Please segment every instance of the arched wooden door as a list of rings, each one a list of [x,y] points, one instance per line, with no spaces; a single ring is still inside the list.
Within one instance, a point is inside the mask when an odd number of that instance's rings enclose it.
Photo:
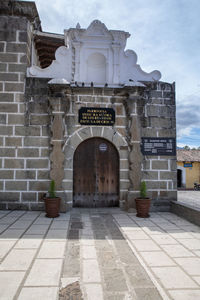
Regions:
[[[115,147],[109,142],[101,138],[91,138],[81,143],[76,150],[74,156],[73,186],[73,207],[113,207],[119,205],[119,158],[118,153]]]

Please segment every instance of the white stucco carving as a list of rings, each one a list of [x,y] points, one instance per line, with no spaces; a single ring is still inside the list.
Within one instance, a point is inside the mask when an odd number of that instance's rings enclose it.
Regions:
[[[27,74],[29,77],[36,77],[55,78],[64,78],[68,81],[70,81],[69,79],[71,74],[70,73],[71,66],[70,55],[70,49],[64,46],[61,46],[56,50],[55,55],[56,60],[54,60],[50,66],[46,68],[43,69],[37,66],[33,66],[29,68],[28,67]]]
[[[94,86],[101,86],[107,84],[110,86],[140,85],[138,81],[156,81],[161,78],[161,74],[158,70],[148,73],[147,73],[141,69],[140,65],[137,64],[137,54],[132,50],[128,50],[124,51],[127,39],[131,35],[127,32],[114,30],[108,30],[104,24],[97,20],[94,20],[87,29],[82,29],[79,22],[76,27],[64,31],[65,41],[65,46],[59,47],[55,54],[56,60],[54,60],[50,66],[44,69],[34,66],[28,68],[27,75],[31,77],[63,78],[72,83],[76,82],[88,85],[92,82]]]
[[[68,85],[71,83],[69,82],[64,78],[55,78],[51,79],[48,83],[49,84],[63,84]]]

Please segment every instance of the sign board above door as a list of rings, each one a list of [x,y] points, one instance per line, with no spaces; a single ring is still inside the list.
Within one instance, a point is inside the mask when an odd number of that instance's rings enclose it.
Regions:
[[[185,164],[184,162],[184,167],[187,168],[192,168],[193,166],[192,162],[186,162]]]
[[[79,123],[82,125],[86,125],[105,126],[113,126],[115,122],[115,113],[114,109],[110,108],[104,108],[86,107],[81,107],[79,110]]]

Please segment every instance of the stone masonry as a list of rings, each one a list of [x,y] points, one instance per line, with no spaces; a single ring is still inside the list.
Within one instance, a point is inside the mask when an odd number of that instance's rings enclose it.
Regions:
[[[38,194],[33,191],[38,188],[36,179],[43,175],[38,171],[49,167],[49,160],[43,158],[48,155],[43,153],[43,148],[39,149],[39,144],[45,147],[49,143],[44,139],[41,140],[43,127],[33,120],[30,120],[30,127],[27,118],[27,104],[24,97],[25,85],[25,77],[27,66],[30,66],[31,53],[32,33],[33,29],[40,29],[40,23],[36,7],[34,3],[7,1],[1,1],[0,8],[1,13],[0,18],[0,126],[0,168],[1,166],[0,175],[0,208],[15,209],[15,208],[22,209],[34,209]],[[29,201],[31,201],[31,205],[28,205]],[[31,182],[28,180],[36,180]]]
[[[91,137],[101,137],[113,143],[118,151],[120,162],[120,189],[119,193],[120,207],[130,211],[135,207],[134,200],[139,193],[140,180],[147,181],[148,194],[152,199],[152,210],[169,210],[171,200],[176,200],[176,156],[142,156],[141,149],[141,137],[166,137],[175,138],[176,134],[175,113],[175,85],[159,81],[153,82],[143,82],[144,86],[104,87],[90,87],[73,85],[51,81],[52,78],[26,78],[26,68],[31,65],[31,52],[33,37],[33,30],[41,30],[37,10],[33,2],[4,1],[1,5],[0,26],[0,154],[0,209],[17,209],[42,210],[44,206],[43,195],[49,190],[49,183],[51,179],[55,180],[58,193],[62,198],[62,212],[73,205],[73,156],[76,149],[81,142]],[[78,110],[82,107],[103,107],[115,109],[116,119],[114,126],[83,126],[78,123]]]

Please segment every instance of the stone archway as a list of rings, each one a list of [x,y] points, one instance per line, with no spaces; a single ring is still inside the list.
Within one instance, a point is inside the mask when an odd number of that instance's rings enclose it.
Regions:
[[[74,154],[76,149],[82,142],[86,140],[94,137],[103,138],[109,141],[114,145],[118,152],[119,156],[119,206],[122,207],[126,199],[129,185],[129,173],[128,150],[128,146],[126,140],[117,132],[113,128],[107,127],[100,127],[93,126],[81,128],[73,133],[67,140],[63,148],[65,158],[64,165],[64,170],[63,189],[65,193],[68,206],[72,206],[73,200],[73,164]]]

